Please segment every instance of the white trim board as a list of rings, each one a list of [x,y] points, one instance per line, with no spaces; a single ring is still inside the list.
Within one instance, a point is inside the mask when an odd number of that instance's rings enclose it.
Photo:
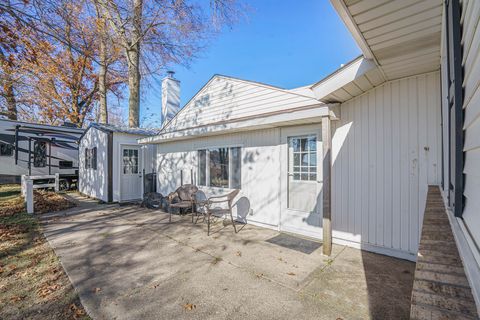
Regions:
[[[455,239],[456,244],[461,258],[463,263],[464,269],[467,276],[476,305],[478,314],[480,318],[480,268],[474,255],[469,244],[470,239],[467,231],[463,223],[462,219],[456,218],[451,210],[446,209],[446,212],[449,219],[450,223]]]

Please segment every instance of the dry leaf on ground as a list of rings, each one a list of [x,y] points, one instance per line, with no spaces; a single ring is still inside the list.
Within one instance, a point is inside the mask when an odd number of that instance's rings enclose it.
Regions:
[[[191,303],[187,303],[183,306],[185,310],[189,310],[190,311],[196,308],[196,305]]]

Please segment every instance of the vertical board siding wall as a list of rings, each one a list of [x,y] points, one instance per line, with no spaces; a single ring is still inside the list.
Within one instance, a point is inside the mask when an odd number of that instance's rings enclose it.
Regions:
[[[181,185],[180,177],[183,176],[183,182],[188,184],[192,180],[197,185],[197,150],[207,148],[241,146],[241,191],[239,198],[249,199],[250,209],[243,200],[241,210],[238,214],[246,217],[248,222],[253,222],[267,226],[277,226],[279,221],[280,203],[279,195],[280,189],[280,129],[267,129],[233,134],[200,138],[157,145],[157,191],[165,195],[173,191]],[[223,194],[229,191],[225,189],[200,187],[208,195]]]
[[[441,184],[441,150],[440,77],[438,72],[403,79],[389,82],[341,105],[341,121],[334,122],[333,149],[332,192],[333,236],[338,239],[360,243],[364,249],[372,250],[376,247],[382,247],[387,250],[408,252],[412,259],[417,252],[428,186]]]
[[[463,28],[462,35],[463,57],[462,63],[464,70],[464,79],[463,83],[464,91],[464,121],[465,141],[464,145],[465,159],[464,169],[465,179],[464,191],[465,201],[465,206],[463,214],[463,219],[472,237],[476,243],[477,248],[473,248],[478,254],[480,243],[480,88],[480,10],[480,1],[472,0],[462,0],[462,14]]]
[[[79,184],[78,188],[81,193],[104,201],[108,201],[108,184],[107,145],[107,134],[97,129],[90,128],[81,140],[79,146]],[[97,169],[90,168],[88,169],[85,168],[85,148],[97,147]]]

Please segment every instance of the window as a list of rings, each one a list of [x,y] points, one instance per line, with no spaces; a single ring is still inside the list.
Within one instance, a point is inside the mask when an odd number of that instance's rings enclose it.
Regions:
[[[60,161],[59,162],[59,168],[62,169],[68,169],[73,167],[73,163],[72,161],[68,161],[62,160]]]
[[[313,181],[317,180],[317,148],[316,146],[317,142],[315,136],[308,136],[306,137],[295,137],[289,138],[289,144],[293,157],[293,180],[300,181]]]
[[[198,151],[198,178],[199,185],[226,188],[241,188],[241,147],[223,147]]]
[[[228,180],[229,176],[228,172],[229,168],[229,148],[219,148],[217,149],[210,150],[210,186],[217,187],[229,187]]]
[[[0,142],[0,156],[12,156],[13,154],[13,149],[14,149],[12,145],[6,143]]]
[[[33,163],[34,167],[46,167],[47,161],[47,150],[46,146],[47,146],[46,142],[42,141],[35,141],[34,143],[33,158]]]
[[[138,165],[138,149],[124,149],[123,152],[123,173],[126,174],[138,174],[139,170]]]
[[[90,149],[88,148],[85,149],[85,167],[86,169],[91,168],[95,170],[97,169],[97,148],[95,147]]]
[[[206,150],[199,150],[198,153],[199,160],[198,161],[199,173],[198,177],[199,177],[198,181],[199,185],[206,186],[206,162],[207,164],[206,157]]]

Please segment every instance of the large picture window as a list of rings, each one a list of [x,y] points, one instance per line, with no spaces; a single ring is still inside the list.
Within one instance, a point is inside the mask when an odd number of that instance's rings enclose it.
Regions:
[[[241,147],[221,147],[219,148],[213,148],[198,151],[198,184],[202,186],[206,186],[226,188],[232,188],[239,189],[241,186]]]

